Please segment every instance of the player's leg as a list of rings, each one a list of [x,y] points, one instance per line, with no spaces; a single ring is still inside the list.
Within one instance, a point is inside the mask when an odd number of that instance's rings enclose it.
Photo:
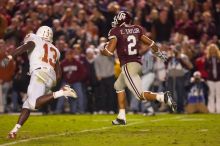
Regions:
[[[65,86],[60,90],[50,94],[44,95],[41,96],[37,98],[35,105],[35,109],[38,109],[42,107],[53,100],[57,98],[65,96],[66,98],[69,97],[77,98],[76,92],[73,89],[66,85],[67,86]]]
[[[126,116],[125,112],[126,104],[126,96],[124,88],[125,88],[125,84],[123,76],[123,74],[121,73],[116,81],[114,85],[114,87],[116,90],[117,94],[118,104],[119,112],[117,118],[114,120],[112,122],[113,125],[125,125],[126,123]]]
[[[35,108],[35,102],[38,96],[40,96],[44,94],[45,90],[45,85],[41,82],[39,82],[38,78],[33,74],[32,76],[31,74],[30,84],[29,82],[28,90],[27,95],[28,93],[28,97],[24,103],[22,109],[21,113],[16,124],[13,129],[12,129],[8,135],[9,138],[16,138],[16,135],[19,130],[24,123],[25,123],[28,118],[30,114],[30,110]]]
[[[139,75],[141,71],[141,66],[140,64],[135,62],[130,62],[132,63],[125,64],[123,67],[123,71],[125,75],[125,82],[127,86],[133,93],[137,99],[141,100],[145,100],[152,101],[156,100],[160,102],[164,102],[171,106],[171,107],[174,112],[176,108],[176,104],[171,96],[170,92],[167,91],[167,92],[160,94],[161,93],[156,93],[148,91],[143,91],[141,83],[141,79]]]
[[[125,112],[126,104],[126,95],[125,91],[122,91],[117,93],[118,103],[119,112],[117,118],[114,120],[112,122],[113,125],[125,125],[126,123],[126,112],[125,114],[126,110]]]
[[[71,97],[77,97],[75,91],[70,88],[69,86],[65,86],[60,90],[56,92],[46,95],[44,95],[46,90],[46,86],[44,82],[35,74],[32,74],[29,86],[28,87],[28,99],[24,102],[21,113],[20,115],[17,123],[7,136],[10,138],[16,138],[16,135],[18,131],[28,118],[30,114],[30,110],[34,110],[43,106],[54,99],[64,96],[66,97],[70,96]]]
[[[42,107],[53,100],[57,98],[65,96],[68,97],[76,97],[76,93],[68,86],[65,86],[60,90],[51,94],[43,95],[45,92],[45,85],[43,84],[32,86],[33,84],[32,85],[31,83],[30,88],[28,88],[29,92],[29,97],[25,102],[23,106],[22,110],[17,123],[14,128],[13,128],[9,134],[9,138],[15,138],[16,134],[21,127],[26,121],[28,118],[30,114],[30,109],[33,110],[38,109]],[[31,87],[35,87],[37,89],[33,90],[32,90],[33,88]],[[41,94],[42,95],[42,96],[39,97],[37,96]]]
[[[122,73],[124,74],[124,78],[126,85],[129,89],[135,96],[138,100],[155,100],[156,98],[156,94],[152,94],[152,92],[142,92],[142,84],[141,79],[139,73],[140,75],[141,69],[141,65],[139,63],[133,62],[132,62],[125,64],[122,68]]]
[[[69,88],[71,87],[67,85],[63,87],[58,91],[54,92],[50,94],[44,95],[41,96],[36,99],[36,103],[31,104],[36,106],[34,106],[34,109],[38,109],[42,107],[53,100],[58,98],[61,97],[65,96],[66,98],[69,97],[77,98],[76,92],[71,88]]]
[[[67,97],[71,97],[76,98],[77,96],[74,90],[69,87],[71,86],[67,86],[67,85],[61,88],[62,89],[58,91],[50,94],[44,95],[46,92],[52,88],[54,83],[56,80],[56,76],[54,71],[52,70],[44,69],[40,69],[35,71],[33,76],[37,79],[36,80],[33,84],[35,83],[36,84],[39,86],[43,86],[42,94],[39,96],[35,97],[36,100],[33,100],[31,101],[34,109],[38,109],[55,99],[64,96],[67,98]],[[29,94],[33,94],[33,92]],[[36,88],[36,86],[33,87]],[[35,90],[34,88],[33,90]]]
[[[8,137],[8,138],[12,139],[16,138],[16,135],[18,131],[24,123],[28,118],[30,114],[30,109],[24,108],[22,108],[21,113],[18,119],[17,124],[15,124],[14,128],[9,132]]]

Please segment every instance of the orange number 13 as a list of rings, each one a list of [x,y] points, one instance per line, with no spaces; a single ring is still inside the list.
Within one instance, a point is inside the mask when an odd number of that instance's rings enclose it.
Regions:
[[[42,59],[43,62],[48,63],[53,67],[55,67],[56,60],[57,56],[57,54],[56,50],[52,47],[51,46],[48,50],[48,45],[46,44],[45,43],[43,47],[44,49],[44,55]],[[51,58],[48,57],[48,51],[52,52],[53,53],[53,57]]]

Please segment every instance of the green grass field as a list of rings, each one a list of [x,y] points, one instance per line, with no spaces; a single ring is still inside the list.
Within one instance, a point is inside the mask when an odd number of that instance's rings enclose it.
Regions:
[[[115,115],[57,115],[35,116],[31,116],[26,124],[22,128],[16,140],[8,140],[6,136],[8,132],[14,125],[17,119],[17,116],[7,115],[0,115],[0,146],[12,145],[27,146],[35,146],[39,145],[48,146],[117,146],[188,146],[220,146],[220,115],[171,115],[168,114],[164,115],[157,115],[153,117],[145,117],[141,115],[128,115],[127,120],[128,124],[125,126],[111,126],[111,120],[115,118]]]

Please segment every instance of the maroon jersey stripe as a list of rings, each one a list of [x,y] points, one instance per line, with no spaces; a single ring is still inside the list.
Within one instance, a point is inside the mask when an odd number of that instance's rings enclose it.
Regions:
[[[136,94],[139,98],[140,99],[141,99],[141,95],[138,91],[129,73],[127,68],[127,64],[125,64],[124,70],[127,78],[128,78],[129,81]]]

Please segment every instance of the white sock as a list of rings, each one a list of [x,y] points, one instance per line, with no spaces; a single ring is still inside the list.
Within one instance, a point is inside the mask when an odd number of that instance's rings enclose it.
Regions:
[[[156,100],[160,102],[164,102],[164,94],[157,94],[156,96]]]
[[[55,100],[56,99],[60,97],[64,96],[63,91],[64,90],[58,90],[60,91],[53,92],[53,96]]]
[[[148,109],[147,107],[148,112],[153,113],[154,113],[154,111],[153,107],[149,107]]]
[[[21,127],[21,125],[20,124],[16,124],[15,126],[11,131],[11,132],[15,133],[19,132],[18,131]]]
[[[125,109],[119,109],[119,113],[117,117],[117,118],[126,120],[125,111]]]

